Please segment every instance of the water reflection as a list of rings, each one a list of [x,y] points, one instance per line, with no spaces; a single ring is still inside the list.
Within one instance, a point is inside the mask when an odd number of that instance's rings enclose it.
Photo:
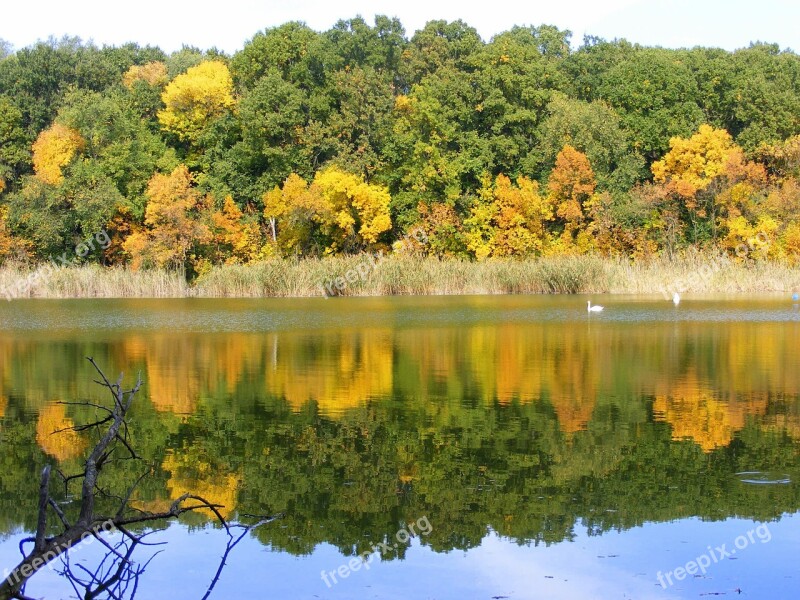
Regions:
[[[774,519],[800,509],[800,445],[800,324],[778,304],[757,303],[749,320],[746,305],[737,304],[736,320],[703,319],[726,311],[724,302],[693,306],[678,314],[671,306],[605,303],[611,319],[591,318],[559,299],[515,298],[469,300],[421,299],[415,313],[413,300],[317,302],[302,321],[297,306],[281,302],[180,304],[173,329],[163,330],[164,304],[139,304],[128,328],[108,326],[126,322],[114,302],[59,305],[59,328],[41,305],[19,317],[24,302],[2,308],[5,329],[0,336],[0,412],[4,453],[0,457],[0,530],[5,533],[34,526],[36,469],[50,458],[66,469],[76,462],[90,441],[79,434],[53,434],[88,415],[56,402],[96,397],[83,356],[92,356],[110,371],[143,372],[146,398],[136,409],[134,439],[142,455],[154,459],[153,471],[132,500],[136,507],[157,511],[190,490],[226,506],[225,515],[287,513],[280,527],[258,529],[259,542],[299,556],[328,543],[349,557],[396,533],[399,524],[427,515],[435,529],[421,544],[435,552],[479,547],[490,531],[518,543],[551,544],[579,538],[581,527],[592,534],[688,517]],[[741,472],[781,473],[780,481],[749,485],[736,479]],[[202,514],[185,519],[193,528],[204,523]],[[198,330],[198,322],[213,323],[214,332]]]

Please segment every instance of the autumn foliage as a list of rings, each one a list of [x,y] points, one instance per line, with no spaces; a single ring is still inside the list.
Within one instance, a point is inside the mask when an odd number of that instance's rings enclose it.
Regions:
[[[193,185],[193,178],[186,166],[181,165],[168,175],[157,174],[151,179],[147,189],[148,202],[144,222],[146,230],[130,234],[123,247],[131,258],[131,265],[135,269],[145,266],[170,267],[184,269],[193,247],[207,242],[212,238],[209,228],[197,219],[202,197]]]
[[[36,175],[42,182],[52,185],[56,185],[62,182],[64,178],[62,169],[68,165],[79,151],[84,147],[85,143],[78,132],[59,123],[55,123],[39,135],[32,148],[33,154],[33,164]]]
[[[74,43],[39,44],[0,64],[0,260],[16,256],[47,260],[105,226],[113,240],[110,248],[86,261],[179,269],[194,278],[221,264],[242,264],[279,257],[312,257],[382,251],[410,251],[402,242],[413,231],[425,232],[425,243],[414,243],[413,254],[474,260],[592,254],[636,260],[677,256],[690,250],[723,251],[738,260],[800,261],[800,55],[761,43],[735,52],[649,48],[594,39],[574,50],[567,32],[548,26],[512,29],[486,42],[466,23],[432,22],[407,39],[399,22],[377,18],[374,27],[357,17],[322,33],[295,22],[264,31],[233,56],[186,47],[169,55],[154,47],[97,48]],[[735,254],[760,236],[770,241],[744,258]]]
[[[165,108],[158,113],[158,118],[164,129],[175,134],[182,140],[196,141],[206,126],[215,118],[234,107],[233,82],[227,66],[221,61],[207,61],[191,68],[168,84],[161,95]]]
[[[151,86],[158,86],[166,84],[168,80],[168,72],[165,63],[158,61],[154,61],[143,65],[137,65],[131,66],[129,70],[123,75],[123,84],[128,88],[132,88],[136,82],[143,82]]]

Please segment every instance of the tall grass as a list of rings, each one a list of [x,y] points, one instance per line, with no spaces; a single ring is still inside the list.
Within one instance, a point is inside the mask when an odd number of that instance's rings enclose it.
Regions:
[[[107,268],[92,266],[35,269],[11,264],[0,268],[0,299],[8,293],[15,297],[63,298],[80,297],[292,297],[333,295],[350,296],[407,295],[487,294],[661,293],[670,290],[703,293],[800,291],[800,269],[779,263],[733,263],[708,254],[690,253],[673,260],[663,258],[637,262],[588,256],[551,257],[528,260],[489,260],[481,262],[404,256],[377,258],[366,255],[296,260],[271,260],[248,265],[217,266],[190,286],[180,274],[160,270],[134,271],[121,267]],[[40,275],[28,285],[27,278],[36,272]]]
[[[134,271],[119,267],[103,267],[96,265],[89,265],[77,267],[52,267],[48,265],[37,267],[18,265],[8,265],[0,268],[0,300],[7,298],[87,298],[142,297],[160,298],[169,297],[184,297],[193,295],[193,291],[180,274],[165,271]]]

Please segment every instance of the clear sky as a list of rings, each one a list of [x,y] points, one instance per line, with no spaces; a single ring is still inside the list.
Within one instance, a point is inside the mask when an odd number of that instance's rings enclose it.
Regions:
[[[800,50],[800,2],[789,0],[495,0],[480,2],[467,2],[455,0],[225,0],[140,0],[111,2],[107,0],[31,0],[6,2],[0,22],[0,36],[18,49],[50,36],[74,35],[103,44],[120,44],[128,41],[157,45],[169,52],[185,44],[206,48],[214,46],[229,52],[237,51],[257,31],[292,20],[300,20],[317,30],[327,29],[339,19],[361,15],[371,24],[376,13],[399,17],[410,35],[431,19],[463,20],[477,29],[486,40],[514,25],[552,24],[573,31],[573,45],[578,45],[586,33],[610,39],[623,38],[644,44],[674,47],[703,45],[734,49],[747,46],[752,41],[774,42],[785,48]]]

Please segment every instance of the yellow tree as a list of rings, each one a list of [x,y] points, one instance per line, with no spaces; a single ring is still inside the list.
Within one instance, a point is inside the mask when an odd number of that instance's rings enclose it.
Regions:
[[[308,183],[298,175],[293,173],[284,181],[283,188],[277,187],[264,195],[264,216],[268,220],[272,239],[279,249],[285,253],[305,254],[313,248],[315,228],[321,223],[321,216],[325,211],[324,201],[316,189],[310,189]]]
[[[594,172],[586,155],[569,145],[565,145],[556,157],[556,161],[548,181],[549,200],[564,227],[561,239],[556,249],[562,251],[586,251],[590,245],[590,239],[583,228],[592,205],[593,196],[597,185]]]
[[[36,177],[45,183],[52,185],[59,185],[64,179],[62,169],[70,163],[78,152],[84,148],[85,142],[77,131],[55,122],[51,127],[41,132],[32,146],[33,154],[33,164]]]
[[[207,61],[189,69],[167,85],[162,94],[162,100],[166,108],[158,112],[158,118],[164,129],[173,133],[183,140],[195,142],[208,124],[213,120],[234,107],[233,82],[227,66],[222,61]]]
[[[675,137],[670,140],[670,150],[662,160],[654,162],[651,168],[656,182],[665,183],[669,181],[673,183],[677,192],[687,198],[694,197],[698,192],[708,187],[716,177],[722,174],[729,157],[736,147],[729,133],[723,129],[715,129],[708,124],[700,125],[698,132],[690,138]]]
[[[391,228],[391,221],[389,208],[391,199],[388,188],[367,183],[360,177],[331,167],[316,174],[312,187],[322,196],[324,203],[324,212],[321,216],[323,231],[331,240],[326,252],[332,253],[343,251],[363,250],[376,244],[380,235]]]
[[[317,243],[326,244],[325,253],[349,252],[368,249],[376,244],[380,235],[391,228],[389,205],[391,199],[387,188],[366,183],[363,178],[332,168],[317,173],[311,186],[295,173],[289,176],[281,189],[276,188],[264,196],[265,216],[270,222],[271,231],[282,250],[303,253],[311,251]]]
[[[518,179],[515,186],[506,175],[500,174],[495,180],[494,185],[486,181],[480,195],[482,200],[472,207],[470,216],[465,222],[468,249],[480,260],[487,257],[524,256],[544,251],[547,239],[546,222],[553,218],[553,212],[548,200],[540,195],[538,183],[523,176]]]
[[[698,132],[689,138],[675,137],[670,140],[670,150],[662,160],[654,162],[651,168],[655,182],[664,184],[684,201],[694,233],[694,241],[698,242],[698,219],[710,218],[714,238],[716,238],[716,198],[720,191],[720,180],[731,160],[743,162],[743,154],[727,131],[705,124],[700,126]]]
[[[130,67],[123,77],[123,85],[129,89],[133,87],[138,80],[152,86],[160,86],[166,84],[168,80],[168,72],[165,63],[158,61],[154,61],[141,65],[134,65]]]
[[[228,264],[247,263],[257,258],[259,254],[260,233],[258,224],[246,218],[243,212],[236,204],[231,196],[227,196],[223,203],[222,209],[212,211],[210,217],[212,242],[214,250],[213,262],[224,262]]]
[[[170,267],[184,269],[191,249],[195,246],[209,242],[211,237],[208,227],[199,220],[198,209],[201,204],[200,194],[193,186],[193,178],[185,165],[180,165],[169,175],[155,174],[149,182],[146,193],[148,200],[145,215],[145,230],[131,234],[123,244],[123,248],[131,256],[133,269],[137,269],[143,266]]]

